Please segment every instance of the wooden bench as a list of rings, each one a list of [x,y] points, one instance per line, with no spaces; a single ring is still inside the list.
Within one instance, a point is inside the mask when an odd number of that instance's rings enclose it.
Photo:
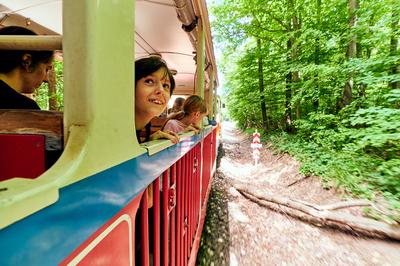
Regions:
[[[165,118],[167,117],[154,117],[151,121],[151,133],[153,133],[159,130],[161,130],[161,129],[164,125],[167,119]]]
[[[53,164],[61,154],[63,149],[63,116],[61,112],[30,110],[0,110],[0,181],[14,177],[35,178],[41,174]]]
[[[150,122],[151,125],[150,130],[150,135],[156,132],[162,128],[166,120],[166,117],[154,117]],[[142,140],[138,142],[144,142],[146,138],[146,129],[145,129],[141,131],[139,137]]]

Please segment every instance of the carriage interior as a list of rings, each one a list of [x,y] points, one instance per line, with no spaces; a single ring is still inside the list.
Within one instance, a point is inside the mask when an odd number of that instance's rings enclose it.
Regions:
[[[175,74],[176,87],[173,95],[186,96],[195,94],[204,98],[207,104],[209,119],[216,119],[218,100],[216,93],[218,79],[206,4],[204,0],[139,0],[133,1],[83,0],[0,0],[0,27],[15,25],[32,29],[39,36],[0,36],[0,49],[57,50],[63,65],[63,109],[34,111],[20,110],[0,110],[0,240],[0,248],[6,255],[0,261],[0,265],[94,265],[98,258],[109,260],[102,265],[114,265],[115,258],[121,259],[120,265],[151,265],[176,265],[195,265],[213,175],[216,171],[217,127],[208,125],[198,134],[184,133],[176,145],[168,140],[157,140],[141,144],[137,139],[135,127],[134,59],[156,54],[162,57]],[[153,131],[163,125],[164,117],[153,118]]]
[[[174,94],[184,96],[195,94],[204,97],[208,104],[208,109],[212,110],[215,103],[214,95],[217,82],[215,60],[212,47],[209,25],[204,23],[204,33],[209,35],[204,38],[204,54],[197,55],[197,51],[203,43],[199,39],[196,24],[199,16],[207,16],[202,9],[192,5],[190,1],[182,1],[163,0],[159,1],[136,1],[134,17],[134,59],[156,54],[162,57],[168,64],[175,74],[176,86]],[[0,159],[2,163],[0,171],[0,181],[16,177],[28,178],[33,179],[41,175],[55,163],[66,145],[74,139],[70,138],[71,126],[76,122],[68,118],[78,114],[70,114],[70,110],[83,102],[74,103],[72,99],[83,93],[68,92],[73,87],[66,84],[65,89],[65,105],[64,112],[49,110],[38,111],[16,110],[0,110]],[[48,1],[39,0],[25,1],[1,0],[0,5],[0,27],[15,25],[29,28],[39,34],[22,41],[0,39],[0,49],[10,49],[17,46],[38,49],[49,46],[60,52],[57,60],[69,60],[65,55],[62,47],[66,45],[63,40],[63,24],[71,20],[63,18],[63,2],[58,0]],[[171,145],[168,141],[155,141],[155,143],[145,143],[140,149],[154,152],[159,151]],[[165,117],[155,117],[152,121],[152,132],[159,130],[165,121]],[[197,67],[204,69],[204,74],[199,77]],[[213,119],[214,113],[209,111],[209,118]],[[44,36],[49,38],[42,40],[34,40]],[[65,70],[68,76],[68,66]]]

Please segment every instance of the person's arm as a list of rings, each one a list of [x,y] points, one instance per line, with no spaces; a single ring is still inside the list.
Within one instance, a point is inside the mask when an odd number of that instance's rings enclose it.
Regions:
[[[164,131],[169,131],[177,133],[183,132],[184,130],[184,128],[180,125],[179,124],[177,120],[172,119],[168,121],[162,129]]]
[[[184,132],[187,132],[194,131],[196,135],[197,134],[200,132],[200,128],[194,125],[191,125],[187,126],[184,130]]]
[[[179,124],[178,120],[169,120],[166,124],[163,129],[164,130],[175,132],[177,133],[194,131],[196,135],[197,134],[200,132],[200,128],[194,125],[190,125],[186,127],[186,128],[181,125],[183,124]]]
[[[163,139],[167,139],[171,140],[171,142],[176,144],[177,143],[179,142],[179,136],[175,132],[164,130],[162,131],[160,130],[154,133],[150,136],[150,140]]]

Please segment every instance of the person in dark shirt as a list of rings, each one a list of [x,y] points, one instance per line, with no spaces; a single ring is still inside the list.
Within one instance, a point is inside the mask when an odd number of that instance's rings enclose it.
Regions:
[[[43,82],[47,82],[47,73],[52,67],[53,51],[8,50],[0,50],[0,109],[40,109],[36,102],[28,97],[25,96],[21,93],[33,93]],[[0,29],[0,35],[37,35],[33,31],[19,26],[8,26]]]
[[[163,131],[158,131],[150,135],[150,121],[153,117],[158,116],[164,111],[175,87],[175,82],[173,76],[167,66],[166,62],[157,56],[151,56],[135,61],[135,121],[136,133],[140,142],[158,139],[168,139],[175,143],[179,142],[179,138],[177,134],[173,132]],[[145,133],[145,137],[143,141],[140,137],[143,130]]]

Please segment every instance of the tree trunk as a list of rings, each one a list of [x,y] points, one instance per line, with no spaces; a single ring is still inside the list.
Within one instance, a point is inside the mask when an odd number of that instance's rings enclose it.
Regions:
[[[316,81],[316,85],[315,87],[316,93],[318,96],[316,97],[314,96],[312,100],[313,104],[313,109],[314,111],[318,111],[319,103],[319,97],[320,92],[319,79],[318,73],[317,72],[315,77]],[[316,39],[315,49],[314,56],[314,61],[317,66],[320,64],[320,38],[319,33]],[[316,6],[317,14],[317,25],[320,26],[321,24],[321,0],[317,0],[317,8]]]
[[[292,14],[291,18],[291,22],[293,33],[294,31],[291,43],[291,61],[295,63],[298,59],[299,53],[299,49],[298,45],[296,41],[300,36],[299,31],[301,27],[295,6],[295,0],[289,0],[289,10]],[[300,80],[300,75],[298,70],[292,72],[292,79],[291,81],[294,87],[293,89],[294,93],[298,93],[298,84]],[[300,119],[301,115],[301,101],[300,99],[296,101],[295,106],[296,119]]]
[[[291,89],[292,83],[292,72],[288,72],[286,76],[286,80],[285,99],[285,118],[286,132],[292,132],[293,128],[292,127],[291,106],[292,88]],[[288,50],[291,48],[291,42],[290,38],[287,42],[287,46]],[[290,58],[288,58],[288,63],[290,60]]]
[[[366,96],[366,90],[367,86],[365,83],[361,83],[359,86],[359,92],[358,94],[359,98],[365,98]],[[358,40],[357,45],[357,56],[358,58],[362,58],[363,56],[362,51],[362,47],[360,41],[361,40]],[[371,48],[367,46],[365,49],[365,57],[366,59],[370,59],[372,50]],[[370,28],[372,28],[374,24],[374,15],[371,15],[369,22],[369,24]],[[369,33],[372,34],[370,29],[368,29]]]
[[[358,84],[358,98],[365,98],[366,94],[365,93],[367,87],[365,83],[362,83]],[[363,57],[362,50],[362,46],[358,37],[357,39],[356,48],[357,58],[358,58],[362,59]]]
[[[265,99],[264,88],[263,66],[263,64],[261,52],[261,41],[258,37],[257,39],[258,57],[258,70],[259,86],[260,98],[262,117],[262,122],[264,131],[267,132],[269,128],[267,115]]]
[[[400,15],[397,10],[395,4],[397,1],[393,0],[392,6],[391,23],[391,28],[390,49],[390,55],[392,56],[396,55],[398,47],[398,39],[396,36],[396,30],[398,30],[399,26],[399,17]],[[400,73],[400,66],[396,64],[394,65],[393,65],[391,69],[391,73],[394,75],[398,73]],[[392,89],[400,89],[400,83],[399,81],[395,81],[390,83],[391,90]]]
[[[345,86],[343,91],[343,95],[341,100],[339,106],[340,109],[348,105],[352,102],[352,96],[354,84],[354,80],[353,73],[350,73],[349,77],[345,84]],[[350,16],[349,21],[349,31],[351,32],[354,27],[355,27],[357,18],[356,16],[356,12],[358,8],[358,0],[349,0],[348,4],[349,8],[349,12]],[[347,50],[347,59],[350,60],[351,58],[355,58],[357,55],[357,39],[355,34],[354,33],[350,33],[350,38]]]
[[[291,132],[293,131],[292,120],[292,116],[291,101],[292,97],[293,77],[293,72],[289,71],[286,76],[285,102],[285,118],[286,132]],[[289,66],[293,61],[294,51],[293,49],[295,40],[293,35],[292,35],[288,38],[287,43],[287,62]],[[288,11],[292,13],[294,9],[294,5],[293,0],[288,0]],[[288,22],[288,27],[290,33],[293,29],[293,18],[292,16]]]
[[[55,72],[54,67],[52,69],[48,71],[48,102],[49,110],[58,110],[58,107],[56,97],[56,76]]]

